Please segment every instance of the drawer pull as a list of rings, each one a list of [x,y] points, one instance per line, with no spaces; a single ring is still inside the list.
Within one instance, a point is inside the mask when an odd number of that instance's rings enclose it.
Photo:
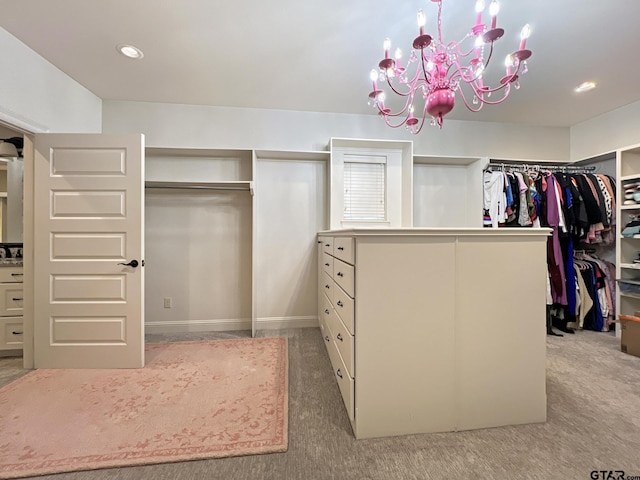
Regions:
[[[328,267],[331,265],[328,263],[323,264]]]
[[[345,305],[339,300],[337,303],[337,304],[339,307],[343,307]]]
[[[23,276],[23,273],[12,273],[11,276]]]
[[[330,340],[330,338],[328,335],[324,337],[327,342],[331,341]]]
[[[325,315],[326,313],[327,315],[331,312],[327,309],[325,309],[324,313],[325,311]]]
[[[11,333],[14,335],[21,335],[24,333],[20,331],[12,331]]]
[[[330,247],[332,245],[329,244],[325,244],[326,247]]]
[[[343,249],[344,251],[344,247],[338,247],[337,249],[342,251]]]
[[[339,378],[343,378],[343,376],[340,369],[341,368],[337,369],[336,374]]]
[[[343,336],[342,338],[341,333],[338,333],[336,337],[336,338],[342,342],[343,340]]]
[[[330,289],[330,287],[327,283],[325,286],[326,289]]]
[[[15,301],[22,301],[23,299],[24,298],[19,298],[13,297],[12,300]]]
[[[337,276],[342,277],[345,275],[341,272],[339,272],[338,271]]]

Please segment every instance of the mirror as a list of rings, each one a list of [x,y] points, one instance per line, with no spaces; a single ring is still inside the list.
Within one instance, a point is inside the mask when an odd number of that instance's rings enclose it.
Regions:
[[[5,147],[0,149],[0,243],[23,243],[23,179],[24,163],[21,155],[23,143],[23,135],[0,124],[0,147]]]

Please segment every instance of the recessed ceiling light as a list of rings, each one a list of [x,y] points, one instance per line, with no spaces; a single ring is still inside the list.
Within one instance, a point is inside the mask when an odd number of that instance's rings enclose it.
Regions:
[[[593,89],[596,88],[596,83],[592,81],[586,81],[588,82],[584,82],[577,87],[575,88],[575,92],[580,93],[588,91]]]
[[[117,46],[117,50],[123,55],[133,59],[141,59],[144,55],[142,51],[136,47],[131,45],[125,44],[121,44]]]

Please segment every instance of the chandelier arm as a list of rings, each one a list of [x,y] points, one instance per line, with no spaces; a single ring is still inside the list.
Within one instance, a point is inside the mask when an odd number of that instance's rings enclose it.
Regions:
[[[426,119],[426,104],[423,110],[422,118],[417,122],[419,122],[419,126],[415,129],[415,125],[409,125],[408,123],[408,119],[404,122],[407,122],[407,128],[410,128],[411,133],[414,134],[419,134],[422,129],[425,123]]]
[[[471,47],[469,51],[465,53],[463,53],[460,46],[469,36],[469,34],[468,34],[459,42],[451,41],[446,47],[447,50],[451,49],[455,47],[456,52],[459,56],[464,57],[466,57],[470,55],[475,49],[475,47]]]
[[[403,115],[407,112],[410,105],[412,104],[413,98],[412,91],[410,94],[405,96],[407,97],[404,107],[400,110],[394,113],[389,110],[391,109],[382,109],[379,103],[375,104],[378,108],[380,114],[382,114],[385,118],[390,117],[398,117]]]
[[[411,85],[412,82],[407,82],[408,85],[410,85],[410,90],[406,93],[399,92],[392,84],[388,76],[387,77],[387,83],[392,91],[396,94],[400,96],[406,97],[412,94],[413,89]]]
[[[475,113],[479,112],[482,108],[485,102],[481,99],[477,108],[472,107],[468,102],[465,96],[463,91],[459,88],[458,89],[459,95],[467,109],[472,112]]]
[[[490,46],[489,53],[485,62],[484,61],[485,68],[488,66],[492,57],[494,49],[494,43],[493,40],[490,44]]]
[[[388,126],[392,128],[398,128],[405,124],[407,120],[406,118],[404,119],[403,120],[403,121],[396,125],[392,124],[389,120],[389,115],[387,115],[383,114],[383,116],[384,120],[387,125]]]
[[[424,125],[426,120],[425,115],[423,115],[419,127],[414,131],[412,128],[412,133],[417,134],[421,131]]]
[[[420,53],[422,70],[425,80],[425,81],[429,86],[432,82],[432,80],[430,75],[427,71],[424,60],[425,60],[424,54],[424,50],[425,49],[421,48]]]
[[[466,77],[464,73],[470,70],[473,71],[470,67],[464,67],[458,64],[456,64],[457,71],[451,76],[451,80],[454,80],[459,77],[463,81],[468,84],[472,83],[477,82],[477,80],[481,78],[482,74],[475,73],[474,76]]]
[[[496,105],[501,103],[506,100],[510,92],[511,83],[509,82],[494,89],[484,90],[480,96],[474,91],[474,92],[479,99],[481,104]],[[489,100],[485,99],[487,93],[493,93],[501,90],[504,92],[500,99],[494,100]],[[458,89],[463,100],[468,109],[472,111],[478,111],[471,108],[468,104],[461,89]]]

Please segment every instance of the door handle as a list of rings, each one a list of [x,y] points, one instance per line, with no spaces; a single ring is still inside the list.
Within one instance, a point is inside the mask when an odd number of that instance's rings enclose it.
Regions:
[[[137,260],[134,259],[127,263],[118,263],[118,265],[130,266],[131,267],[136,268],[138,265],[139,264]]]

